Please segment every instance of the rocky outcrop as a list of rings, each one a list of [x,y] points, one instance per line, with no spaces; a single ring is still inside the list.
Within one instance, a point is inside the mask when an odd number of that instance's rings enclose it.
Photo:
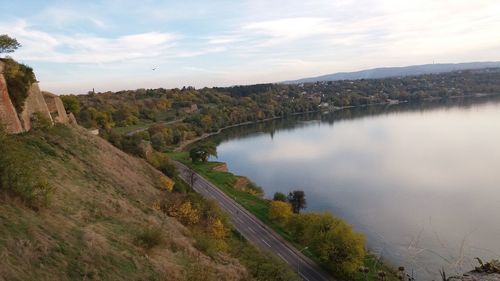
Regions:
[[[77,125],[78,124],[76,119],[73,113],[71,111],[68,115],[69,123],[75,125]]]
[[[3,75],[3,70],[4,64],[0,60],[0,122],[4,127],[7,133],[14,134],[20,133],[24,131],[15,109],[13,105],[9,95],[6,81]]]
[[[52,118],[55,123],[60,123],[65,124],[69,123],[69,120],[68,115],[65,110],[64,105],[60,97],[51,93],[43,91],[42,94],[45,101],[47,105],[49,111]]]
[[[23,108],[23,112],[21,113],[20,117],[23,127],[25,131],[29,131],[31,128],[31,118],[33,114],[37,112],[41,113],[44,117],[48,118],[52,123],[53,121],[50,112],[41,92],[38,83],[33,83],[30,88],[28,96],[26,100]]]
[[[39,113],[53,123],[72,124],[77,124],[76,120],[73,114],[67,114],[62,101],[59,96],[46,92],[41,93],[38,83],[33,83],[28,91],[28,95],[23,106],[23,110],[20,114],[13,105],[8,89],[7,82],[3,73],[5,65],[1,60],[0,63],[0,124],[4,126],[7,133],[15,134],[28,131],[32,128],[31,119],[35,113]]]
[[[221,172],[228,172],[228,168],[226,163],[221,163],[211,169],[214,171]]]
[[[250,181],[249,182],[248,178],[242,176],[238,176],[234,183],[233,182],[233,187],[237,189],[244,190],[249,185]]]

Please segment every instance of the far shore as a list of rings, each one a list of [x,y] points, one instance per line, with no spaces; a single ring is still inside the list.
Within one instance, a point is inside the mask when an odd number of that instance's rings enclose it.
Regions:
[[[221,128],[214,132],[209,133],[205,133],[200,136],[193,139],[186,140],[181,142],[178,146],[172,150],[176,152],[183,151],[187,147],[192,144],[205,139],[212,136],[220,134],[224,130],[236,127],[241,126],[260,123],[278,119],[286,118],[286,116],[277,116],[269,118],[253,121],[249,121],[231,125]],[[334,112],[343,110],[348,109],[382,105],[396,105],[405,103],[409,103],[409,101],[401,101],[395,102],[391,100],[386,102],[361,105],[355,106],[333,107],[325,109],[320,109],[312,111],[300,112],[295,113],[291,114],[292,116],[297,115],[301,115],[310,113],[327,112]],[[466,95],[462,95],[450,96],[446,98],[452,99],[467,98],[478,98],[490,96],[500,95],[500,93],[475,93],[477,94]],[[434,97],[430,98],[423,99],[423,101],[431,101],[442,100],[446,97]]]

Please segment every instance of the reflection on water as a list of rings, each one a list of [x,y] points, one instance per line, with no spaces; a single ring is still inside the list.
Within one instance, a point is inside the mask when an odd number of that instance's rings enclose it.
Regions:
[[[268,197],[277,191],[286,192],[293,189],[305,189],[309,210],[330,210],[345,219],[366,235],[371,249],[396,265],[403,265],[416,271],[419,281],[437,277],[438,268],[445,267],[450,274],[472,269],[476,255],[485,259],[500,256],[500,97],[476,100],[458,100],[420,105],[407,105],[371,107],[337,112],[325,115],[302,116],[232,129],[217,137],[219,161],[227,162],[231,172],[248,176],[265,190]]]

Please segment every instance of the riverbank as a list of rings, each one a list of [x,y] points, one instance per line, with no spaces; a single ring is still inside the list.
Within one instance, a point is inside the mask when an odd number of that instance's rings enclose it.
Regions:
[[[191,163],[187,152],[172,152],[168,155],[173,159],[182,163],[188,166],[218,187],[222,191],[249,211],[264,223],[270,227],[285,239],[290,242],[298,249],[304,248],[304,245],[297,244],[292,238],[286,228],[270,219],[268,215],[271,201],[236,188],[234,186],[234,182],[237,180],[238,176],[231,173],[214,169],[222,164],[221,162]],[[379,258],[368,252],[364,259],[364,267],[368,268],[369,272],[366,276],[359,272],[355,275],[353,280],[376,280],[376,273],[380,271],[386,272],[386,280],[393,281],[398,280],[394,269],[388,265]],[[319,264],[319,258],[307,249],[304,252],[307,256]]]
[[[191,144],[202,140],[212,136],[220,134],[223,131],[228,129],[246,125],[256,124],[274,120],[285,118],[284,116],[274,116],[276,117],[266,118],[261,120],[251,121],[244,122],[227,126],[224,127],[217,130],[216,132],[206,133],[196,138],[188,140],[182,141],[178,146],[173,149],[174,151],[178,152],[182,151]],[[309,111],[290,114],[292,116],[307,114],[312,113],[316,113],[320,112],[320,110],[316,110],[314,111]]]
[[[214,132],[209,133],[205,133],[198,137],[191,139],[183,141],[180,144],[173,148],[173,151],[179,152],[184,150],[187,147],[192,144],[205,139],[219,134],[228,129],[247,125],[256,124],[279,119],[287,118],[287,116],[277,116],[273,117],[260,120],[244,122],[223,127]],[[413,103],[409,101],[399,101],[395,102],[392,100],[388,100],[387,102],[379,103],[367,104],[355,106],[332,107],[322,108],[317,110],[301,112],[290,114],[292,116],[302,115],[314,113],[331,113],[348,109],[364,108],[368,107],[377,106],[392,106],[396,105]],[[445,97],[426,98],[419,102],[429,102],[442,100],[449,99],[472,98],[480,98],[484,97],[500,95],[500,93],[479,93],[471,95],[463,95],[451,96],[444,98]]]

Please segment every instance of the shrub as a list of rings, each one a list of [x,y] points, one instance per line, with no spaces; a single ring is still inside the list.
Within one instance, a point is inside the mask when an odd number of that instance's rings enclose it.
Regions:
[[[276,192],[273,197],[273,200],[276,201],[280,201],[287,202],[287,196],[284,194],[280,192]]]
[[[162,176],[159,181],[160,181],[160,188],[166,190],[170,192],[173,190],[174,185],[174,181],[168,177]]]
[[[166,150],[167,146],[164,135],[160,132],[159,133],[155,133],[155,134],[151,136],[151,143],[154,149],[158,151],[163,152]]]
[[[319,262],[339,277],[346,278],[352,275],[362,265],[365,254],[365,241],[363,235],[355,232],[352,227],[339,218],[327,213],[322,214],[316,213],[308,213],[293,216],[289,221],[288,226],[295,240],[303,245],[308,245],[310,251],[321,261]]]
[[[261,251],[251,247],[244,247],[239,254],[238,252],[239,258],[248,270],[255,280],[262,281],[272,280],[279,281],[297,281],[299,280],[296,274],[291,270],[289,266],[277,258],[268,253]]]
[[[280,223],[285,223],[291,218],[293,214],[291,205],[287,202],[279,201],[273,201],[270,203],[269,210],[269,218]]]
[[[200,220],[200,212],[192,203],[187,197],[186,195],[173,193],[171,196],[166,197],[161,203],[160,209],[170,217],[174,217],[179,220],[182,224],[187,225],[193,225],[197,224]]]
[[[147,250],[149,250],[162,243],[163,239],[162,232],[160,228],[149,228],[143,230],[139,233],[137,235],[135,240],[137,244]]]
[[[255,182],[249,181],[245,189],[246,189],[247,193],[248,191],[249,193],[259,197],[263,197],[264,193],[263,189],[259,186],[254,183]]]
[[[147,159],[150,164],[154,167],[162,172],[162,173],[171,178],[175,178],[178,176],[178,172],[176,167],[166,154],[155,152],[153,152]]]
[[[80,111],[80,102],[77,96],[69,95],[67,96],[60,96],[66,110],[75,114],[75,117]]]
[[[24,103],[29,94],[29,90],[32,84],[36,82],[36,78],[34,74],[33,69],[26,65],[17,63],[16,61],[10,58],[2,59],[5,65],[4,70],[4,74],[7,84],[9,95],[14,106],[18,112],[22,112]]]
[[[140,136],[136,135],[131,135],[133,136],[126,136],[122,138],[121,143],[122,149],[126,152],[136,156],[143,157],[145,156],[145,152],[144,148],[142,144],[142,139]]]
[[[52,121],[41,113],[39,112],[34,112],[30,119],[32,129],[37,130],[45,130],[53,126],[53,125]]]

